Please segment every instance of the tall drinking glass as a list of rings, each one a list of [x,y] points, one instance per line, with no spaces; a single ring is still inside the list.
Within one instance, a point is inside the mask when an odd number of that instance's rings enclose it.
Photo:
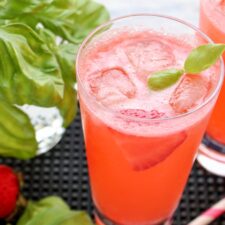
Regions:
[[[147,86],[147,79],[153,72],[168,68],[180,68],[190,51],[195,47],[203,43],[211,42],[209,38],[195,27],[181,20],[161,15],[143,14],[119,18],[102,25],[89,35],[83,43],[78,54],[76,67],[77,71],[78,88],[83,127],[91,186],[96,215],[97,223],[103,225],[156,225],[169,224],[180,199],[195,157],[197,149],[207,125],[208,120],[221,86],[223,78],[223,65],[220,60],[217,65],[201,74],[195,75],[187,74],[176,84],[162,91],[150,91]]]
[[[218,175],[225,176],[225,84],[223,84],[222,89],[215,107],[204,137],[203,143],[200,147],[200,149],[198,157],[198,161],[209,171]],[[225,0],[200,0],[200,29],[204,31],[214,42],[219,43],[225,43]],[[222,58],[225,60],[225,53]]]

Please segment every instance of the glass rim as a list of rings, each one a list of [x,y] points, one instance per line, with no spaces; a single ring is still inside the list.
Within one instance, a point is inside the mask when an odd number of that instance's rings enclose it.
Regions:
[[[190,23],[178,18],[161,14],[149,13],[137,13],[135,14],[131,14],[115,18],[104,23],[97,27],[92,31],[89,34],[84,40],[80,46],[76,57],[76,75],[77,83],[78,81],[80,87],[88,97],[89,98],[94,100],[96,104],[106,112],[110,113],[115,114],[117,111],[110,109],[105,106],[101,104],[94,98],[92,96],[85,88],[79,75],[79,59],[83,49],[88,42],[98,31],[107,26],[115,22],[134,17],[156,17],[166,19],[177,22],[197,32],[209,43],[214,43],[214,41],[207,35],[196,26]],[[220,90],[222,86],[224,78],[224,64],[222,56],[219,58],[220,64],[219,79],[216,85],[216,87],[207,99],[196,107],[189,111],[181,114],[169,117],[159,118],[140,118],[133,116],[121,114],[120,116],[121,118],[130,119],[138,121],[164,121],[177,119],[185,117],[198,111],[208,104],[209,103],[210,103]]]

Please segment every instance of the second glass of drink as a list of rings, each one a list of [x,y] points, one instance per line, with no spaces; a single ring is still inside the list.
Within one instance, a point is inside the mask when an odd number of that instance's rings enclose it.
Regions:
[[[220,94],[217,102],[214,109],[205,134],[203,141],[199,149],[198,160],[202,166],[203,166],[209,171],[213,173],[221,176],[225,176],[225,83],[224,83]],[[219,43],[225,43],[225,0],[200,0],[200,27],[214,42]],[[223,58],[225,61],[225,52]]]

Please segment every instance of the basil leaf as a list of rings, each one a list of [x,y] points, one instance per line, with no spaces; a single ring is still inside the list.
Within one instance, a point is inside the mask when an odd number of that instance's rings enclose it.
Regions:
[[[0,48],[1,52],[0,61],[0,99],[12,104],[22,105],[26,104],[44,107],[57,107],[64,118],[64,126],[68,126],[73,120],[77,111],[76,98],[76,93],[74,86],[76,81],[75,76],[75,56],[78,46],[86,35],[94,28],[109,19],[109,14],[103,6],[90,0],[29,0],[3,0],[0,4]],[[37,147],[33,129],[28,118],[27,127],[23,127],[24,131],[29,130],[31,135],[31,139],[26,139],[23,153],[21,153],[22,142],[16,137],[11,137],[12,133],[4,131],[1,127],[0,132],[5,139],[0,141],[0,145],[1,149],[0,154],[6,156],[11,156],[24,159],[29,158],[35,155]],[[18,124],[18,128],[15,133],[27,135]],[[60,43],[55,39],[61,37]],[[0,110],[0,117],[5,118],[3,114],[3,117]],[[30,145],[30,149],[26,148]],[[6,142],[11,142],[10,145]]]
[[[63,98],[57,105],[61,114],[64,119],[64,126],[67,127],[73,120],[76,114],[77,110],[77,95],[75,90],[74,87],[76,79],[75,78],[75,56],[78,50],[78,45],[76,45],[69,43],[65,43],[58,45],[56,43],[56,36],[50,31],[46,29],[43,28],[38,30],[38,31],[40,35],[45,41],[48,45],[50,50],[55,56],[60,68],[61,69],[63,78],[65,85]]]
[[[46,1],[40,0],[22,0],[18,1],[14,0],[4,0],[0,5],[0,18],[5,20],[8,19],[14,19],[24,14],[30,14],[35,11],[39,11],[46,7],[46,6],[50,4],[55,0],[44,0]],[[34,18],[30,17],[30,21],[31,20]]]
[[[166,88],[176,83],[183,74],[184,72],[183,70],[173,69],[167,69],[169,70],[165,70],[153,73],[148,79],[148,85],[149,89],[156,91],[165,89]]]
[[[55,50],[56,57],[60,66],[63,76],[63,78],[66,84],[74,85],[72,84],[74,84],[76,80],[75,71],[75,57],[78,51],[78,49],[79,45],[75,45],[70,43],[66,43],[59,45],[56,51]]]
[[[2,45],[0,40],[0,49],[3,50],[2,59],[6,54],[7,62],[2,66],[7,65],[2,69],[0,64],[0,70],[7,74],[2,76],[2,84],[0,78],[0,98],[6,100],[11,103],[20,105],[27,104],[45,107],[57,106],[61,114],[64,118],[64,126],[68,126],[73,120],[77,111],[76,100],[76,91],[74,90],[75,78],[75,56],[78,46],[86,35],[97,26],[109,19],[109,14],[102,5],[90,0],[44,0],[19,0],[11,0],[5,1],[0,5],[0,24],[7,24],[7,33],[10,27],[10,43],[5,43],[6,39],[2,40]],[[56,38],[61,37],[61,42],[57,44]],[[12,24],[20,22],[30,27],[20,24]],[[15,54],[16,50],[20,54]],[[13,65],[11,69],[9,65]],[[12,79],[13,75],[16,78]]]
[[[12,24],[6,26],[0,27],[0,48],[1,52],[0,59],[0,99],[10,102],[9,103],[21,105],[26,104],[48,107],[54,106],[63,99],[64,83],[60,68],[54,55],[49,51],[48,47],[42,39],[29,27],[23,24]]]
[[[69,210],[69,208],[65,202],[61,199],[57,197],[53,196],[51,196],[49,197],[44,198],[38,202],[29,201],[25,211],[19,220],[17,224],[18,225],[29,224],[31,224],[27,222],[32,222],[32,220],[37,220],[34,218],[38,218],[38,216],[43,214],[44,213],[50,208],[57,207],[60,209],[65,210]]]
[[[63,125],[64,127],[68,127],[72,122],[73,121],[75,116],[77,112],[77,94],[73,87],[69,86],[66,85],[65,88],[64,96],[62,101],[58,103],[57,107],[58,107],[59,110],[61,115],[64,119]]]
[[[109,19],[109,15],[105,8],[101,5],[91,0],[50,0],[46,1],[40,0],[19,0],[10,0],[2,7],[0,7],[0,19],[5,20],[21,22],[29,25],[34,29],[36,29],[37,25],[41,23],[44,27],[50,30],[58,36],[60,36],[63,40],[67,40],[73,43],[80,43],[89,33],[92,30],[97,26]]]
[[[37,202],[32,202],[30,201],[24,213],[17,223],[17,225],[93,225],[90,218],[89,217],[85,212],[79,211],[74,211],[70,210],[66,203],[60,198],[58,197],[47,197]]]
[[[27,159],[35,156],[37,148],[37,142],[35,138],[35,132],[30,120],[26,114],[22,111],[16,107],[0,100],[0,137],[1,135],[0,142],[0,155],[8,157],[15,157],[21,159]]]
[[[87,213],[83,211],[74,211],[74,215],[69,219],[65,220],[61,225],[94,225]]]
[[[199,73],[207,69],[215,63],[219,58],[222,54],[225,49],[225,44],[208,44],[200,46],[192,51],[188,57],[185,62],[184,67],[186,73],[193,73],[191,74]]]
[[[62,116],[64,119],[64,126],[67,127],[73,120],[76,114],[77,110],[77,95],[74,86],[76,80],[75,77],[75,56],[78,50],[78,46],[73,44],[68,43],[64,43],[59,46],[56,53],[56,57],[62,71],[63,77],[65,84],[64,96],[62,101],[58,104],[58,107]]]
[[[1,0],[0,2],[0,6],[3,7],[6,5],[7,1],[8,0]]]
[[[53,209],[53,211],[60,211],[65,212],[70,211],[69,207],[67,205],[63,200],[58,197],[50,196],[52,197],[47,197],[37,202],[29,201],[25,211],[18,221],[17,225],[23,225],[42,224],[43,222],[43,218],[47,213],[48,215],[49,211]]]
[[[48,196],[50,197],[46,197],[42,199],[35,203],[35,207],[39,210],[40,208],[40,210],[44,208],[45,209],[47,209],[55,206],[60,208],[61,209],[69,210],[69,206],[60,198],[56,196]]]

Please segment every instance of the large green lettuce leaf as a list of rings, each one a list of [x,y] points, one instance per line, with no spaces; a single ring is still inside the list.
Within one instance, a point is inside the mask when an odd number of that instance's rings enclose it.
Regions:
[[[68,43],[64,43],[59,46],[55,54],[59,64],[62,71],[63,77],[65,83],[64,96],[63,100],[58,104],[58,107],[62,116],[64,119],[64,126],[68,126],[73,120],[77,110],[77,97],[76,92],[74,88],[75,80],[75,54],[78,50],[78,46],[73,44]]]

